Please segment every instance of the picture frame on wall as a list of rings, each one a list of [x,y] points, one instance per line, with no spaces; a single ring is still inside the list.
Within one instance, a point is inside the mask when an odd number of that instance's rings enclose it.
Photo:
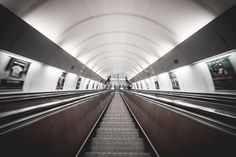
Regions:
[[[143,86],[141,82],[140,85],[141,89],[143,89]]]
[[[206,63],[210,72],[214,86],[215,90],[236,90],[236,75],[234,67],[233,67],[229,57],[231,56],[227,56],[225,57],[224,57],[210,61]]]
[[[176,74],[174,72],[170,72],[168,73],[171,81],[172,87],[172,88],[176,90],[180,90],[180,88],[178,80]]]
[[[24,82],[29,68],[31,63],[17,58],[11,57],[9,55],[9,61],[6,65],[4,69],[0,74],[0,90],[22,90],[23,88]]]
[[[77,84],[76,85],[76,89],[79,89],[80,87],[82,78],[78,76]]]
[[[147,89],[149,89],[149,85],[145,79],[144,81]]]
[[[159,83],[157,79],[154,83],[155,83],[155,87],[156,89],[160,89]]]
[[[153,79],[154,81],[155,89],[160,89],[160,86],[158,81],[158,77],[156,75]]]
[[[89,88],[90,80],[89,80],[86,86],[86,90],[87,89]]]
[[[92,86],[92,89],[94,89],[95,85],[95,81]]]
[[[61,89],[62,91],[65,81],[65,80],[67,73],[66,72],[62,72],[62,73],[57,82],[56,90],[57,88],[57,90]]]

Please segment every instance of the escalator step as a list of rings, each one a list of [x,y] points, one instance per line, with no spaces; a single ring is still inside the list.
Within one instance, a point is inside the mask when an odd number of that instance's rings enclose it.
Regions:
[[[109,153],[105,152],[86,152],[85,155],[85,157],[150,157],[152,156],[148,153],[119,153],[107,152]]]
[[[116,93],[101,121],[98,128],[96,130],[95,137],[92,137],[90,146],[87,149],[91,151],[85,153],[85,157],[151,157],[150,153],[146,153],[143,139],[139,137],[139,131],[136,127],[135,123],[132,118],[128,110],[122,100],[119,94]]]
[[[90,148],[91,151],[106,152],[144,152],[145,150],[144,146],[136,145],[117,145],[111,144],[113,145],[92,145]]]
[[[105,145],[125,145],[127,146],[132,145],[138,145],[142,146],[144,145],[143,143],[143,139],[141,138],[93,138],[92,141],[92,145],[100,145],[98,144]]]

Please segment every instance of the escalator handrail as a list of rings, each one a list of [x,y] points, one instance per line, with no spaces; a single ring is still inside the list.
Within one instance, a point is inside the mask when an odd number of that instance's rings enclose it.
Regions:
[[[144,90],[134,90],[134,91],[142,93],[146,93],[160,95],[176,97],[184,98],[195,99],[199,100],[200,99],[204,101],[210,101],[215,103],[236,104],[236,95],[225,95],[217,94],[199,93],[180,92],[174,92],[162,91]]]
[[[84,95],[77,97],[73,98],[69,98],[62,100],[58,100],[53,102],[45,103],[30,107],[26,107],[10,111],[0,113],[0,119],[7,119],[4,123],[0,125],[0,135],[10,132],[16,129],[29,124],[46,117],[57,112],[64,110],[65,108],[69,108],[77,105],[82,102],[89,100],[98,95],[103,94],[110,91],[102,91],[94,93]],[[12,119],[10,118],[13,117]]]
[[[166,99],[162,99],[152,95],[145,94],[132,91],[129,92],[133,94],[134,94],[154,103],[159,106],[166,107],[169,109],[183,113],[187,114],[187,115],[196,120],[199,121],[199,118],[201,122],[208,125],[209,126],[216,128],[219,130],[229,133],[232,135],[236,136],[236,126],[232,125],[226,123],[215,119],[211,116],[207,116],[200,114],[203,113],[212,114],[216,114],[219,116],[230,118],[234,120],[236,120],[236,114],[226,113],[214,112],[216,111],[209,109],[211,108],[203,108],[199,106],[199,108],[197,105],[191,104],[190,103],[187,105],[181,102]],[[201,112],[195,112],[196,110]],[[226,115],[229,114],[231,115]]]
[[[67,91],[61,90],[56,90],[54,91],[49,91],[35,92],[16,92],[2,93],[0,91],[0,97],[4,97],[7,96],[5,97],[9,96],[22,95],[28,95],[41,94],[56,93],[72,92],[77,92],[90,91],[94,91],[92,90],[65,90]]]
[[[17,94],[13,94],[6,96],[0,95],[0,103],[20,101],[29,100],[33,100],[45,98],[58,97],[62,96],[66,96],[80,94],[86,94],[100,91],[104,91],[102,90],[84,90],[82,91],[60,91],[54,92],[56,91],[51,92],[31,93],[23,94],[21,93]]]
[[[223,96],[228,97],[226,96],[231,97],[232,97],[236,98],[236,92],[234,91],[230,93],[229,92],[227,93],[212,93],[196,92],[186,92],[175,90],[170,91],[168,90],[148,90],[138,89],[134,89],[132,90],[139,91],[143,91],[141,92],[145,91],[149,91],[159,93],[166,93],[175,94],[179,94],[177,93],[182,94],[182,93],[185,94],[192,94],[201,95],[216,96],[216,97]]]

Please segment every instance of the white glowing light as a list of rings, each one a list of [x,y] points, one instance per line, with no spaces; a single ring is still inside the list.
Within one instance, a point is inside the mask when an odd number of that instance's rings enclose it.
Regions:
[[[31,16],[27,16],[24,18],[24,22],[25,21],[36,29],[41,33],[52,41],[56,43],[57,43],[58,35],[59,35],[61,30],[57,29],[57,27],[51,28],[49,28],[46,21],[42,22],[42,19],[44,19],[44,16],[47,16],[43,14],[39,14],[37,15]]]

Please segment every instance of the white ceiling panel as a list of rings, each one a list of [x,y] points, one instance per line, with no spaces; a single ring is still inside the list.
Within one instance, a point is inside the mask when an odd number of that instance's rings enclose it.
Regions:
[[[149,4],[151,0],[87,0],[88,7],[90,8],[92,15],[108,14],[113,13],[128,13],[138,15],[145,15],[149,7]]]
[[[103,55],[100,53],[110,51],[124,51],[131,54],[132,55],[131,53],[133,53],[143,57],[144,59],[144,60],[150,64],[153,62],[153,58],[155,58],[155,56],[154,56],[150,53],[144,49],[138,46],[139,45],[135,45],[128,43],[119,43],[115,42],[117,43],[107,43],[98,45],[95,47],[91,48],[91,49],[86,51],[82,53],[79,57],[82,62],[82,63],[86,64],[91,58],[96,57],[97,53],[99,55]],[[142,56],[146,56],[144,57]]]
[[[0,0],[1,3],[13,12],[76,58],[103,77],[116,74],[125,75],[129,78],[134,76],[165,54],[184,40],[203,27],[235,3],[235,0],[150,0]]]

